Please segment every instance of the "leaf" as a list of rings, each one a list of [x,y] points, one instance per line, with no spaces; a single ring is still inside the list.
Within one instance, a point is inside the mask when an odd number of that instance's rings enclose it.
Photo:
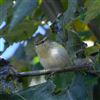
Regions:
[[[0,0],[0,7],[3,3],[4,5],[5,0]]]
[[[27,72],[32,70],[32,66],[31,65],[27,60],[26,58],[25,60],[26,56],[24,54],[23,57],[24,55],[23,59],[21,58],[19,58],[19,59],[15,57],[15,54],[16,56],[18,53],[19,51],[20,53],[19,49],[18,49],[17,54],[15,53],[14,57],[12,58],[11,58],[10,62],[12,66],[13,64],[13,68],[17,71],[22,72]],[[18,81],[20,81],[23,88],[29,87],[30,82],[32,79],[32,77],[22,77],[18,79],[20,80]],[[21,55],[22,57],[22,54]]]
[[[37,56],[36,55],[34,47],[34,38],[30,38],[32,39],[27,40],[27,45],[24,47],[26,58],[29,58],[27,60],[28,62],[32,61],[31,63],[34,65],[32,59],[35,57],[33,56]]]
[[[12,100],[11,97],[11,95],[5,94],[0,94],[0,99],[3,100]]]
[[[86,41],[91,40],[89,41],[94,41],[95,43],[96,39],[96,38],[90,30],[88,31],[84,31],[78,32],[79,36],[80,36],[81,40]],[[79,28],[79,30],[80,30],[80,29]]]
[[[72,82],[68,91],[67,90],[68,96],[69,99],[67,100],[86,100],[87,96],[87,92],[84,80],[84,76],[79,73],[77,73],[74,78]]]
[[[38,0],[38,4],[41,5],[43,1],[42,0]]]
[[[8,33],[8,26],[3,29],[0,33],[1,36],[3,37],[10,43],[16,42],[24,40],[29,39],[36,30],[37,27],[39,23],[37,22],[36,24],[34,21],[30,20],[24,20],[24,21],[20,23],[10,31]]]
[[[68,40],[66,46],[70,56],[70,59],[72,59],[72,61],[76,59],[76,52],[81,49],[82,43],[81,39],[80,38],[76,32],[74,31],[69,31],[68,34]]]
[[[91,31],[99,42],[100,38],[100,33],[99,35],[100,31],[100,15],[97,16],[97,17],[92,20],[88,23],[88,27],[89,27]]]
[[[60,0],[61,3],[64,10],[65,11],[68,7],[68,0]]]
[[[100,46],[99,44],[98,46],[94,46],[86,48],[85,49],[85,55],[89,56],[98,52],[99,52]]]
[[[84,32],[89,31],[89,29],[87,25],[79,20],[75,20],[72,24],[73,29],[78,32],[83,32],[86,31]]]
[[[99,51],[97,56],[96,57],[95,66],[96,70],[100,71],[100,51]]]
[[[62,25],[70,23],[73,19],[75,11],[76,11],[77,5],[77,0],[68,0],[68,9],[64,12],[63,17],[60,18],[60,23],[61,25],[64,24]]]
[[[68,25],[71,21],[72,23],[73,17],[74,19],[74,14],[76,10],[77,6],[77,0],[68,0],[68,8],[63,14],[58,21],[56,25],[57,27],[57,29],[55,28],[57,31],[57,33],[56,40],[64,46],[65,46],[66,50],[67,48],[68,34],[68,33],[65,28],[66,23]],[[68,52],[70,51],[69,49]],[[70,39],[70,38],[69,37],[69,39]]]
[[[55,86],[52,82],[53,81],[48,81],[48,82],[35,86],[28,88],[19,92],[14,94],[15,95],[11,95],[7,98],[6,97],[8,96],[4,97],[7,99],[3,99],[1,100],[8,100],[9,97],[9,100],[56,100],[52,94],[54,90]],[[0,97],[1,98],[3,98],[1,94]]]
[[[34,85],[32,89],[32,87],[28,89],[25,91],[19,92],[19,94],[25,98],[25,99],[32,100],[41,100],[39,99],[44,100],[48,100],[46,99],[51,100],[56,100],[54,99],[53,98],[52,93],[53,93],[55,86],[52,82],[53,81],[49,81],[40,85],[35,86]],[[16,96],[17,96],[17,95],[16,94]],[[30,98],[31,99],[29,99],[29,98]],[[17,99],[16,98],[16,100],[17,100]]]
[[[55,83],[56,87],[57,90],[61,90],[65,89],[65,87],[70,85],[73,75],[74,77],[73,73],[72,73],[68,72],[70,73],[65,73],[57,74],[54,76],[53,81]]]
[[[31,87],[28,88],[18,92],[14,94],[5,96],[1,94],[0,93],[0,98],[3,100],[9,100],[7,99],[12,100],[86,100],[85,98],[87,97],[86,93],[87,94],[83,79],[81,75],[79,76],[78,74],[78,76],[73,79],[75,80],[73,80],[71,85],[69,89],[65,89],[64,91],[57,94],[55,94],[55,86],[51,80],[49,80],[46,82],[39,85],[38,85]]]
[[[59,1],[55,0],[43,0],[42,6],[44,14],[47,16],[49,21],[54,22],[56,19],[58,15],[62,13],[62,6],[60,0]]]
[[[97,77],[95,77],[90,74],[85,75],[84,73],[84,75],[87,77],[84,77],[85,82],[88,94],[88,98],[90,98],[86,100],[96,100],[94,99],[93,98],[93,87],[96,83],[97,85]]]
[[[41,5],[35,10],[34,15],[34,17],[33,15],[34,20],[42,20],[43,14],[42,8]]]
[[[94,85],[93,90],[93,100],[99,100],[100,98],[100,78],[98,78],[98,80],[97,84]]]
[[[8,97],[6,98],[9,98],[9,100],[24,100],[22,99],[27,100],[41,100],[39,99],[44,100],[90,100],[86,98],[88,98],[88,94],[87,89],[85,83],[83,74],[77,73],[76,72],[75,76],[72,81],[70,87],[65,89],[61,92],[58,92],[58,94],[55,90],[56,87],[54,83],[50,80],[49,80],[46,82],[39,85],[33,86],[26,89],[20,90],[22,91],[16,92],[17,93],[10,95],[8,95],[4,98]],[[3,98],[2,94],[0,94],[0,98]],[[3,99],[1,100],[5,100],[7,99]],[[65,88],[67,86],[66,84]]]
[[[13,17],[11,21],[9,29],[11,29],[9,30],[13,29],[14,26],[18,23],[26,16],[30,14],[30,11],[31,13],[33,9],[34,11],[37,5],[37,0],[22,0],[19,4],[13,15]]]
[[[0,1],[4,4],[0,5],[0,23],[1,25],[2,21],[5,21],[7,17],[7,12],[8,8],[12,5],[12,1],[10,0],[1,1],[3,0]]]
[[[86,3],[87,10],[85,20],[83,20],[87,23],[96,17],[100,14],[100,0],[87,0]]]
[[[59,94],[58,93],[57,100],[86,100],[87,96],[87,92],[86,87],[84,82],[84,78],[83,75],[82,75],[79,73],[77,73],[73,79],[71,84],[70,87],[66,89]]]
[[[34,56],[33,63],[34,64],[40,63],[39,62],[39,57],[37,55],[35,58]]]

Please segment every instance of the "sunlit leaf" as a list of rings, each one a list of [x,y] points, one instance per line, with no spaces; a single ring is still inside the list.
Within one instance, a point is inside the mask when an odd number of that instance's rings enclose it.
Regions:
[[[38,0],[38,4],[41,5],[42,4],[42,0]]]
[[[5,0],[0,0],[0,5],[4,4]]]
[[[33,63],[35,64],[39,63],[39,57],[37,55],[35,58],[34,56]]]
[[[89,30],[88,26],[84,23],[78,20],[75,20],[72,24],[73,29],[78,32],[88,31]]]

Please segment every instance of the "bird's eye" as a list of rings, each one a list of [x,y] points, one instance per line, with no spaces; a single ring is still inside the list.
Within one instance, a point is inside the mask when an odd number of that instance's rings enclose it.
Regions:
[[[43,40],[41,41],[35,44],[38,45],[43,44],[45,41]]]
[[[42,40],[41,43],[44,43],[46,41]]]

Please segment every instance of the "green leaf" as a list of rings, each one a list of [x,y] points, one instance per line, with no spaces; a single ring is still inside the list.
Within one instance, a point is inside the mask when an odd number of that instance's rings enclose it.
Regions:
[[[86,100],[87,96],[87,92],[86,87],[84,81],[84,79],[83,74],[82,76],[79,72],[78,74],[76,74],[72,81],[72,82],[69,88],[67,88],[59,94],[58,93],[57,100]]]
[[[39,57],[37,55],[35,58],[34,56],[33,63],[34,64],[40,63],[39,62]]]
[[[11,97],[11,95],[5,94],[0,94],[0,99],[3,100],[12,100]]]
[[[60,18],[60,21],[61,25],[67,24],[71,22],[73,20],[75,11],[76,11],[77,5],[77,0],[68,0],[68,9],[64,12],[63,17]]]
[[[69,73],[71,72],[67,73],[64,73],[58,74],[54,76],[53,81],[55,83],[56,87],[57,90],[61,90],[65,89],[66,86],[70,86],[69,85],[71,82],[73,75],[73,73]]]
[[[96,100],[94,99],[93,98],[93,87],[96,83],[97,85],[97,80],[98,78],[91,75],[92,74],[87,74],[85,75],[84,73],[85,78],[84,76],[85,83],[87,87],[86,86],[87,90],[89,99],[86,100],[93,100],[91,99]]]
[[[100,71],[100,51],[99,51],[97,56],[96,57],[95,66],[96,70]]]
[[[93,99],[95,100],[99,100],[100,98],[100,78],[98,78],[98,80],[97,84],[94,85],[93,90]]]
[[[0,7],[3,3],[4,5],[5,0],[0,0]]]
[[[7,98],[5,97],[7,99],[2,99],[3,97],[1,94],[0,97],[2,100],[8,100],[9,97],[9,100],[56,100],[52,94],[54,90],[55,86],[51,81],[48,81],[48,82],[35,86],[28,88],[19,92],[14,94],[15,95],[12,95]]]
[[[0,23],[1,25],[2,21],[5,21],[7,17],[7,12],[8,8],[12,5],[12,1],[10,0],[5,0],[7,1],[1,0],[0,2],[4,3],[1,5],[0,6]]]
[[[86,3],[87,10],[85,20],[86,24],[87,23],[96,17],[100,14],[100,0],[87,0]]]
[[[89,56],[98,52],[99,52],[100,46],[99,44],[98,46],[94,46],[86,48],[85,49],[85,55]]]
[[[88,27],[89,27],[92,33],[93,33],[97,40],[98,42],[100,39],[100,33],[99,35],[100,31],[100,13],[99,15],[88,23]]]
[[[32,13],[34,13],[33,19],[36,20],[42,20],[43,15],[42,6],[41,5],[35,10],[36,11]]]
[[[14,26],[18,23],[26,16],[30,14],[30,11],[31,13],[33,9],[34,11],[37,5],[37,0],[22,0],[19,4],[17,8],[14,12],[12,20],[10,24],[10,29],[9,27],[10,30],[13,29]]]
[[[62,13],[62,6],[60,0],[56,1],[58,0],[49,0],[51,1],[47,0],[43,0],[42,6],[44,14],[47,16],[49,21],[54,22],[56,19],[58,15]]]
[[[11,95],[5,95],[7,94],[3,95],[5,94],[0,94],[0,98],[3,100],[9,100],[7,99],[12,100],[86,100],[85,98],[87,97],[86,93],[87,94],[83,79],[81,75],[76,77],[75,76],[74,80],[73,80],[71,85],[69,89],[65,89],[64,91],[57,94],[55,94],[55,86],[52,81],[48,80],[48,81],[42,84],[31,87],[28,88],[23,90]]]
[[[60,0],[61,3],[63,7],[64,11],[68,8],[68,0]]]
[[[38,22],[36,23],[32,20],[24,20],[24,21],[20,23],[10,31],[8,33],[8,26],[3,29],[0,33],[1,36],[3,37],[10,43],[16,42],[24,40],[29,39],[36,30],[38,26],[39,23]]]
[[[85,85],[84,78],[84,76],[82,74],[78,73],[77,73],[74,78],[67,93],[68,93],[68,96],[69,100],[86,100],[87,96],[87,89]]]
[[[76,32],[74,31],[69,31],[68,34],[68,40],[66,46],[69,53],[70,57],[72,60],[73,61],[76,57],[76,52],[81,49],[82,43],[81,39],[80,38]]]

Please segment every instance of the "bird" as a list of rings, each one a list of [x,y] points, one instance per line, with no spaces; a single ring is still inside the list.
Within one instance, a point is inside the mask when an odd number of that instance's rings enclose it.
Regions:
[[[66,49],[60,44],[55,41],[51,41],[46,38],[44,38],[44,39],[35,44],[35,49],[40,61],[40,62],[44,69],[53,69],[57,68],[61,69],[68,65],[69,63],[70,62],[68,53]]]

